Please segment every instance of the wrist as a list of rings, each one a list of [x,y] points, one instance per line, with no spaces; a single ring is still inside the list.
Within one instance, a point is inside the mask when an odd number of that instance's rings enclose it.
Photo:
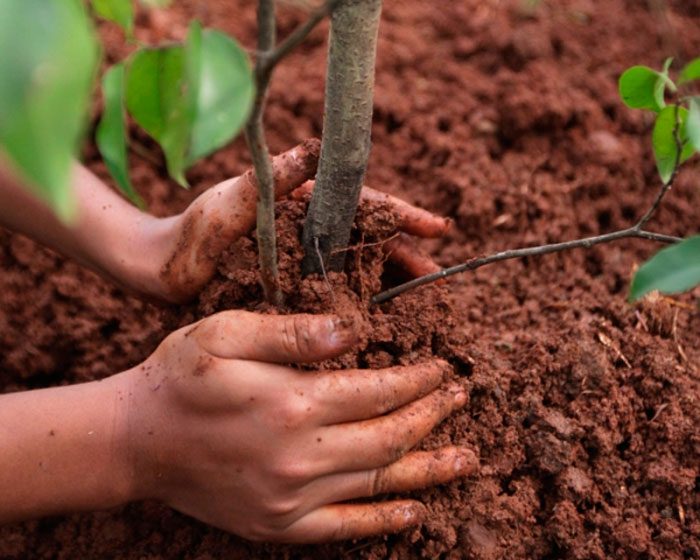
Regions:
[[[106,251],[104,257],[110,261],[105,264],[106,273],[119,284],[137,293],[159,299],[168,299],[161,277],[161,272],[167,261],[168,244],[173,236],[173,228],[176,218],[157,218],[139,211],[139,216],[134,216],[121,233],[117,233],[110,250]]]
[[[117,423],[119,427],[120,456],[123,461],[122,469],[125,474],[127,501],[158,500],[164,501],[165,497],[162,489],[167,478],[165,471],[167,448],[170,438],[162,429],[162,412],[156,399],[152,398],[167,378],[157,374],[160,368],[149,360],[116,376],[121,396]]]

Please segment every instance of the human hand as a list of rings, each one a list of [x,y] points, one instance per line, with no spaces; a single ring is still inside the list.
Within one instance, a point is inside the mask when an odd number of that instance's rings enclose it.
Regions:
[[[157,499],[186,514],[251,540],[310,542],[355,538],[401,530],[421,522],[426,509],[414,499],[355,504],[341,502],[384,493],[402,492],[441,483],[475,472],[478,462],[470,449],[451,446],[428,452],[408,452],[448,415],[465,404],[466,396],[458,384],[441,386],[448,367],[443,361],[386,370],[302,371],[278,364],[320,361],[344,353],[356,342],[352,326],[333,316],[292,315],[274,316],[232,311],[218,314],[172,333],[142,365],[121,375],[124,393],[131,396],[121,404],[133,475],[132,499]]]
[[[249,170],[239,177],[222,182],[203,193],[180,215],[165,220],[165,227],[153,227],[152,231],[161,237],[159,256],[156,261],[160,265],[154,274],[152,291],[160,298],[175,302],[183,302],[195,296],[213,276],[220,253],[233,241],[249,232],[255,226],[257,195],[257,187],[253,171]],[[389,251],[391,259],[413,276],[418,276],[432,272],[439,268],[430,258],[416,251],[408,235],[427,238],[440,237],[449,229],[451,221],[434,215],[391,196],[366,187],[362,191],[362,199],[384,202],[396,211],[399,217],[400,236],[388,242],[384,247]],[[297,199],[312,191],[314,182],[307,180],[315,175],[320,146],[318,140],[308,140],[290,151],[273,158],[276,194],[278,198],[291,193]]]

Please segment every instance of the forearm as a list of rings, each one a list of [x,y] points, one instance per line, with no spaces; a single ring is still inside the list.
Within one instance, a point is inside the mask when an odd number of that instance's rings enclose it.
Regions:
[[[77,163],[74,167],[72,186],[77,205],[77,215],[72,224],[65,224],[40,200],[32,195],[0,153],[0,225],[21,233],[75,260],[120,284],[145,293],[154,292],[153,278],[157,276],[152,269],[159,264],[156,257],[163,252],[158,243],[164,243],[167,235],[168,220],[159,220],[139,210],[110,189],[88,170]]]
[[[0,395],[0,524],[49,515],[109,508],[125,503],[131,498],[132,484],[120,405],[128,396],[122,394],[119,380],[117,376],[107,380],[71,386]]]

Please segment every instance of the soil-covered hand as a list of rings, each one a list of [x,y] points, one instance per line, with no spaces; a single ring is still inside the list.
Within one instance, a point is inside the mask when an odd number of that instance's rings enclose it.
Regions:
[[[211,188],[194,201],[184,213],[166,221],[167,236],[159,258],[163,263],[154,282],[156,294],[165,299],[177,302],[187,300],[195,296],[209,280],[215,269],[219,255],[232,241],[247,233],[254,227],[256,216],[257,189],[254,172],[250,170],[239,177],[225,181]],[[427,274],[440,268],[429,257],[416,250],[409,236],[428,238],[442,237],[449,228],[452,221],[434,215],[389,195],[365,187],[362,192],[362,199],[383,202],[398,213],[400,235],[385,244],[391,259],[413,276]],[[307,180],[315,175],[320,146],[318,140],[312,139],[273,159],[276,193],[279,198],[291,192],[293,197],[300,198],[311,192],[314,182]]]
[[[0,152],[0,224],[25,234],[95,270],[126,288],[153,298],[181,303],[196,296],[213,275],[220,254],[231,242],[252,230],[256,218],[257,188],[254,173],[250,170],[239,177],[222,182],[203,193],[180,215],[160,219],[142,212],[110,189],[85,167],[75,164],[73,185],[77,208],[74,221],[70,225],[60,221],[41,201],[30,195],[20,176]],[[399,216],[402,234],[385,245],[391,252],[391,259],[416,276],[434,271],[437,267],[429,258],[414,250],[406,234],[422,237],[440,237],[449,227],[450,221],[433,215],[388,195],[364,188],[362,197],[382,201],[394,208]],[[300,196],[314,188],[309,180],[315,175],[320,147],[319,140],[311,139],[272,160],[277,196],[281,197],[297,189],[295,195]]]
[[[180,511],[248,539],[291,542],[314,542],[352,538],[397,531],[421,522],[426,509],[416,500],[396,500],[368,503],[341,503],[349,500],[414,489],[445,482],[476,471],[476,456],[467,448],[448,447],[433,451],[409,451],[442,420],[465,403],[466,396],[458,384],[442,385],[448,365],[441,362],[381,370],[305,371],[279,364],[320,361],[343,353],[356,341],[352,326],[338,317],[303,315],[276,316],[234,311],[220,313],[171,334],[144,364],[120,376],[124,394],[131,395],[121,403],[135,482],[132,499],[158,499]]]
[[[384,244],[384,249],[388,252],[389,260],[396,264],[411,276],[418,277],[440,270],[440,266],[435,263],[430,256],[425,254],[417,248],[411,236],[426,239],[443,237],[451,227],[452,220],[437,216],[425,210],[412,205],[398,198],[365,186],[361,192],[361,201],[371,201],[380,203],[390,208],[397,214],[399,221],[398,226],[399,234]],[[294,199],[301,199],[311,193],[314,187],[314,181],[308,181],[303,185],[290,194]]]

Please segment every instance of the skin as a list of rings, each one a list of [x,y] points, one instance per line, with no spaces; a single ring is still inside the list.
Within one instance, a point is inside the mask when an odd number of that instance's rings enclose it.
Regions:
[[[302,371],[284,364],[307,363],[333,358],[351,349],[357,338],[352,323],[331,315],[262,315],[230,310],[171,333],[145,362],[102,381],[0,395],[0,523],[113,507],[137,500],[154,499],[205,522],[252,540],[295,542],[322,542],[398,531],[422,522],[427,510],[415,499],[348,503],[352,499],[413,490],[474,473],[479,464],[471,449],[451,446],[428,452],[411,451],[437,424],[467,401],[459,385],[446,382],[450,366],[440,361],[384,370]],[[212,275],[218,251],[254,225],[254,182],[249,174],[221,183],[200,196],[183,214],[159,221],[130,206],[82,167],[75,168],[78,220],[70,227],[58,222],[44,206],[26,194],[7,164],[0,166],[0,222],[52,246],[132,290],[167,301],[181,301],[197,292],[183,283],[194,282],[198,290]],[[275,159],[280,195],[306,182],[316,163],[309,164],[308,146]],[[402,210],[406,232],[436,234],[445,221],[406,205]]]

